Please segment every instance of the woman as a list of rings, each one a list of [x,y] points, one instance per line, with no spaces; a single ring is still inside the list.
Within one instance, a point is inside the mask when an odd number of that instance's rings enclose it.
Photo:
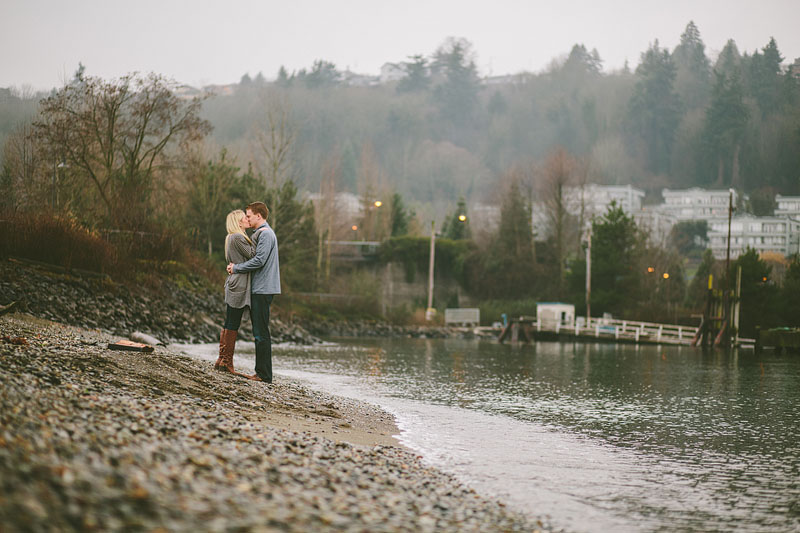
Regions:
[[[244,310],[250,307],[251,301],[251,281],[249,273],[234,273],[227,276],[224,292],[226,307],[226,316],[224,325],[220,335],[219,357],[214,366],[215,369],[239,375],[244,375],[235,371],[233,361],[236,339]],[[240,210],[234,210],[227,215],[226,226],[228,234],[225,241],[225,253],[226,263],[242,263],[253,257],[255,250],[253,243],[244,231],[249,225],[245,213]]]

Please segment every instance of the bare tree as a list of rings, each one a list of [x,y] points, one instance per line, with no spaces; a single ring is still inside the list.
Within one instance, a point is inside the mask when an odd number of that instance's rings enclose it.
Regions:
[[[323,251],[325,257],[324,261],[325,281],[329,282],[330,276],[331,246],[330,241],[334,239],[333,234],[334,219],[337,215],[336,194],[336,184],[340,171],[341,163],[338,150],[334,150],[323,163],[322,172],[322,178],[320,184],[320,197],[315,206],[315,218],[317,222],[318,242],[317,269],[317,282],[320,283],[323,269]],[[327,239],[327,246],[323,245]]]
[[[568,237],[571,232],[575,231],[574,216],[570,214],[570,200],[567,188],[574,183],[576,172],[579,166],[576,160],[562,147],[557,147],[550,153],[545,162],[543,170],[543,179],[541,183],[543,200],[549,225],[552,232],[551,236],[554,256],[557,266],[557,292],[559,296],[563,293],[565,274],[565,263],[568,252]]]
[[[291,154],[296,138],[296,133],[290,119],[290,107],[288,101],[285,97],[281,97],[270,94],[265,99],[265,123],[257,134],[257,139],[264,157],[266,188],[276,188],[292,176],[292,165]]]
[[[24,124],[19,126],[7,137],[3,147],[3,155],[2,182],[4,191],[2,203],[5,207],[13,211],[47,201],[48,192],[53,195],[56,182],[49,183],[43,179],[43,163],[40,152],[35,145],[31,134],[32,130],[30,125]]]
[[[172,165],[170,149],[202,138],[211,130],[210,124],[199,117],[201,98],[182,99],[174,93],[175,83],[155,74],[143,76],[133,73],[113,81],[81,76],[41,102],[40,117],[33,125],[35,138],[66,163],[74,174],[91,185],[105,209],[108,218],[130,226],[143,221],[146,215],[154,180]]]

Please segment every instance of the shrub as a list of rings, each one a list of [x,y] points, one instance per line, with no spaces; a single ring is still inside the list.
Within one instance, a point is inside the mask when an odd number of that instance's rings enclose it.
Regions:
[[[46,218],[20,213],[0,215],[0,253],[3,257],[14,256],[40,261],[70,269],[83,269],[103,273],[115,271],[118,263],[118,255],[114,247],[106,241],[96,232],[88,230],[73,219],[65,216]]]

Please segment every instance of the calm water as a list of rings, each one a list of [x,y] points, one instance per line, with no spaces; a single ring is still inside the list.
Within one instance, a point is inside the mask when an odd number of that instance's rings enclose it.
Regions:
[[[349,340],[323,349],[275,349],[275,372],[307,379],[335,393],[376,402],[398,417],[402,442],[436,465],[453,472],[479,490],[501,496],[519,508],[569,531],[721,531],[800,531],[800,357],[700,351],[686,348],[545,343],[513,348],[482,340]],[[236,365],[248,366],[246,352]]]

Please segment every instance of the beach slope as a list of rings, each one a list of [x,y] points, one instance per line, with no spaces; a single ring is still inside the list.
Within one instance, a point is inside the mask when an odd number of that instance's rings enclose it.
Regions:
[[[483,497],[448,475],[430,467],[394,440],[397,429],[391,416],[372,405],[327,395],[279,375],[271,386],[214,371],[211,364],[158,348],[152,353],[110,351],[107,345],[120,337],[38,319],[22,313],[0,316],[0,528],[4,531],[190,531],[535,531],[542,526],[492,499]]]

